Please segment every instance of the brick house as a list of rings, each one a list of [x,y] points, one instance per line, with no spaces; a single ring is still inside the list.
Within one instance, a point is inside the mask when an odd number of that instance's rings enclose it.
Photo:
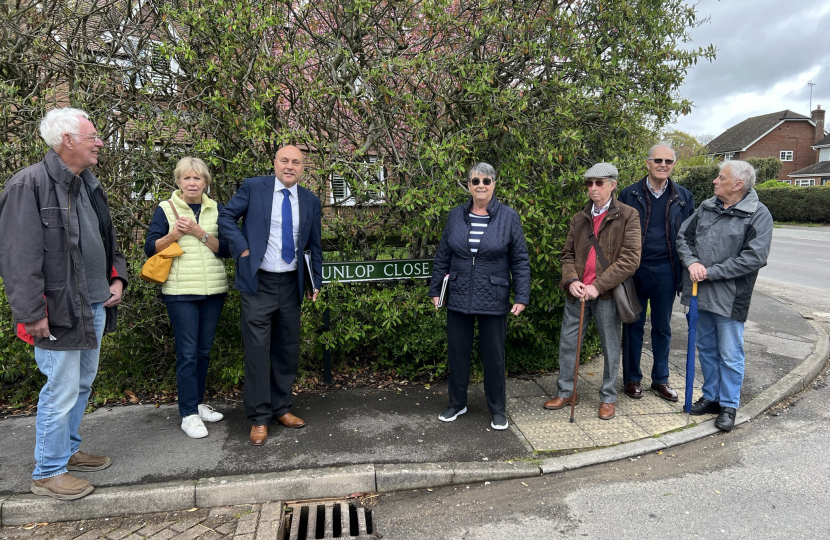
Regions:
[[[817,163],[796,171],[788,175],[791,178],[794,185],[808,186],[815,185],[825,185],[830,184],[830,135],[827,135],[811,147],[818,152],[818,159]]]
[[[789,175],[815,164],[817,160],[818,153],[814,145],[824,138],[824,126],[825,112],[819,104],[809,117],[787,110],[749,118],[728,129],[710,142],[707,146],[709,155],[717,160],[744,159],[748,157],[774,157],[782,160],[782,168],[777,179],[789,183],[793,182]]]

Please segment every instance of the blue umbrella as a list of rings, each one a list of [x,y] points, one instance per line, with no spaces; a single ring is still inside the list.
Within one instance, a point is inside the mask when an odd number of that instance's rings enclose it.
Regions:
[[[686,315],[688,323],[688,335],[686,365],[686,381],[684,410],[687,414],[687,425],[689,421],[689,414],[691,410],[694,384],[696,331],[699,317],[698,310],[698,300],[697,295],[698,283],[694,282],[692,286],[692,294],[689,309]]]

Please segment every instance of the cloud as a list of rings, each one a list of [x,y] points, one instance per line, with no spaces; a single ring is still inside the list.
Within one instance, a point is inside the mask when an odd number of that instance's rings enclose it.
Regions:
[[[789,109],[809,116],[810,90],[806,82],[814,82],[812,104],[830,108],[830,49],[825,46],[830,20],[830,4],[824,0],[804,0],[786,3],[775,0],[701,0],[697,4],[698,20],[711,19],[690,31],[693,41],[687,46],[696,47],[714,44],[718,51],[716,60],[712,63],[700,62],[690,71],[680,93],[694,102],[692,114],[679,118],[674,128],[694,134],[718,135],[729,127],[749,117]]]

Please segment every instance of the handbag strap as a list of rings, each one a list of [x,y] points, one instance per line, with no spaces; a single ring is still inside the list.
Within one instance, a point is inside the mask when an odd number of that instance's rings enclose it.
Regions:
[[[605,270],[607,271],[610,266],[603,252],[593,231],[593,228],[590,228],[588,234],[590,241],[596,252],[597,258]]]
[[[179,216],[172,202],[172,200],[167,200],[177,220],[178,218],[179,220]]]

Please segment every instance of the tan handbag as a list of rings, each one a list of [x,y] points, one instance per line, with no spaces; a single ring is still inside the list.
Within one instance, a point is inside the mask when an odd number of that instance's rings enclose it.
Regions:
[[[163,283],[168,279],[173,259],[180,256],[184,253],[177,241],[173,243],[147,260],[143,266],[139,277],[145,281],[152,283]],[[168,200],[172,210],[177,220],[179,216],[172,202]]]

